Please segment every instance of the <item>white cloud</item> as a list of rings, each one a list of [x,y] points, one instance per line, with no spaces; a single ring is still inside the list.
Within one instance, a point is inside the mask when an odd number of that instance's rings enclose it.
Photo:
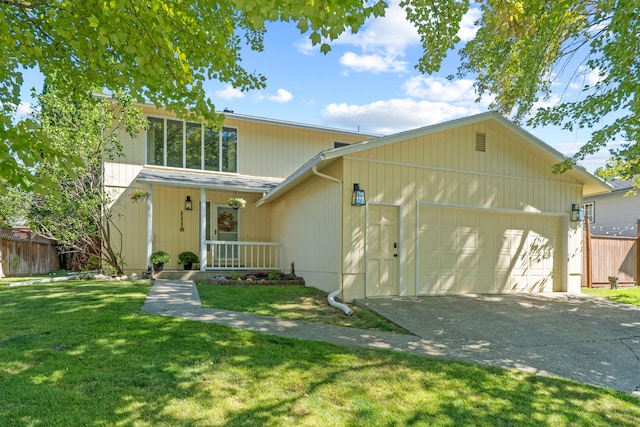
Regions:
[[[20,102],[16,110],[16,117],[25,117],[33,113],[34,111],[33,107],[30,103],[24,102]]]
[[[457,35],[463,42],[467,42],[471,40],[475,37],[478,28],[475,23],[481,16],[481,10],[478,8],[470,8],[465,15],[461,18],[460,28]]]
[[[322,113],[323,120],[331,125],[349,128],[356,128],[365,131],[388,134],[421,127],[482,112],[483,108],[477,104],[457,105],[441,102],[422,101],[409,98],[378,101],[363,105],[340,103],[333,103],[326,106]]]
[[[240,99],[244,97],[245,96],[243,92],[237,89],[232,87],[231,85],[226,85],[225,89],[216,91],[215,94],[218,97],[224,99]]]
[[[449,80],[442,78],[420,75],[407,80],[404,85],[405,93],[410,96],[425,99],[449,102],[457,102],[459,101],[472,102],[476,99],[476,94],[473,87],[474,81],[469,79]]]
[[[376,73],[385,72],[401,72],[406,70],[408,63],[405,61],[400,61],[396,60],[396,55],[381,55],[377,54],[367,55],[359,55],[352,52],[348,52],[340,58],[340,63],[346,67],[357,72],[363,72],[368,71]]]
[[[288,91],[284,89],[280,88],[279,88],[276,95],[271,96],[267,97],[268,100],[273,101],[280,103],[285,103],[290,101],[293,99],[293,95]]]

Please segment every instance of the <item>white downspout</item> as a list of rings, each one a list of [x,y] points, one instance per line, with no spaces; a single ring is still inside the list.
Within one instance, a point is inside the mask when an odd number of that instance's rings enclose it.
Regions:
[[[354,311],[344,304],[335,301],[335,297],[340,294],[342,290],[343,265],[340,261],[339,266],[340,288],[330,293],[327,298],[328,303],[332,306],[344,312],[347,316],[351,316]],[[339,209],[339,225],[340,223],[339,237],[340,247],[339,252],[341,258],[342,255],[343,248],[342,239],[342,225],[343,221],[342,214],[342,194],[340,190],[339,195],[339,201],[338,205]],[[317,170],[317,166],[313,166],[312,169],[313,174],[321,178],[327,179],[336,183],[342,188],[342,182],[338,179],[322,173]]]

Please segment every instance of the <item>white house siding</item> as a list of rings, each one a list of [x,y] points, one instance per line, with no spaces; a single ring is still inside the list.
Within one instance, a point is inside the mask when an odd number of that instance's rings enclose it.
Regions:
[[[340,212],[339,197],[342,186],[337,183],[320,177],[312,177],[290,191],[286,197],[276,200],[272,205],[272,241],[281,241],[284,245],[284,267],[287,272],[293,261],[296,274],[304,278],[307,285],[330,292],[339,288],[340,254]],[[335,166],[321,172],[339,178],[338,170]],[[258,209],[262,209],[270,205],[263,205]]]
[[[593,202],[595,209],[595,220],[591,222],[591,232],[595,235],[626,236],[633,237],[637,236],[637,222],[640,217],[640,195],[633,195],[625,196],[626,192],[624,190],[596,196],[585,197],[585,202]]]
[[[544,154],[529,142],[507,130],[497,123],[491,121],[456,128],[383,146],[352,154],[345,158],[344,178],[345,188],[356,182],[365,190],[368,202],[393,203],[401,206],[402,218],[399,279],[403,281],[398,288],[403,295],[415,295],[417,287],[418,222],[418,206],[425,205],[474,209],[489,212],[529,213],[549,218],[554,227],[559,228],[559,237],[554,239],[553,266],[553,290],[578,289],[581,270],[581,224],[568,221],[571,203],[581,203],[583,186],[568,175],[556,175],[551,172],[555,159]],[[343,238],[346,243],[343,248],[345,298],[348,300],[365,297],[365,262],[364,239],[366,227],[366,208],[345,206]],[[487,136],[486,152],[475,152],[475,132],[485,132]],[[535,228],[519,227],[526,232],[536,232]]]

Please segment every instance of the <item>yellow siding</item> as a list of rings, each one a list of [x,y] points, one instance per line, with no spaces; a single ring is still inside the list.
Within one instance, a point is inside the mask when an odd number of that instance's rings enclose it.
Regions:
[[[223,125],[238,129],[238,174],[267,177],[285,178],[311,158],[320,152],[332,148],[335,141],[350,143],[360,142],[369,138],[364,135],[328,130],[301,127],[292,125],[259,122],[234,118],[227,118]],[[126,186],[131,182],[130,176],[138,173],[140,166],[146,163],[145,155],[146,133],[142,131],[135,139],[122,132],[120,138],[123,145],[123,155],[114,160],[110,166],[107,185]],[[142,114],[169,118],[175,116],[161,110],[142,106]]]
[[[198,189],[177,189],[157,186],[152,191],[153,207],[153,251],[164,250],[172,256],[171,262],[165,265],[165,269],[181,269],[177,257],[180,252],[189,251],[199,254],[199,209],[200,193]],[[125,269],[128,273],[135,272],[139,275],[146,267],[147,220],[147,202],[133,202],[129,199],[130,189],[118,199],[118,211],[121,215],[115,220],[124,237],[122,254],[126,264]],[[238,193],[234,196],[244,198],[247,202],[246,207],[239,212],[239,221],[240,241],[270,241],[270,206],[264,206],[258,209],[254,205],[260,196],[255,194]],[[225,204],[231,193],[209,191],[206,199],[213,204]],[[187,195],[191,196],[193,203],[193,211],[184,211],[184,204]],[[185,231],[179,231],[182,223]],[[215,220],[214,213],[211,221]]]
[[[329,292],[339,288],[340,250],[340,209],[338,199],[341,185],[326,179],[313,177],[294,189],[284,198],[277,200],[272,206],[272,240],[284,242],[284,262],[286,270],[294,261],[296,274],[305,278],[306,284]],[[337,165],[321,172],[339,178],[339,170]]]
[[[582,185],[574,181],[567,175],[552,174],[553,161],[542,158],[540,152],[533,149],[530,143],[492,123],[481,123],[395,143],[353,154],[345,158],[344,175],[345,188],[357,181],[366,192],[368,202],[398,203],[402,208],[401,250],[403,289],[409,295],[415,294],[416,208],[418,202],[478,207],[505,210],[570,214],[571,203],[580,203],[582,198]],[[343,240],[352,244],[344,246],[342,251],[346,300],[364,297],[365,247],[366,209],[349,206],[350,191],[344,191],[343,202],[345,206]],[[565,259],[569,258],[568,275],[579,274],[581,262],[579,258],[580,246],[579,224],[564,220],[563,225],[569,243],[563,250]],[[475,152],[475,132],[487,132],[486,152]]]

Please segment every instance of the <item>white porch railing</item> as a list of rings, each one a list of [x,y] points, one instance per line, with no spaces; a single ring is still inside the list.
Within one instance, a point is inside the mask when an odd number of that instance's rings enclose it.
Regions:
[[[248,270],[282,270],[282,243],[270,242],[223,241],[206,240],[204,258],[207,264],[200,270],[231,270],[235,269]]]

